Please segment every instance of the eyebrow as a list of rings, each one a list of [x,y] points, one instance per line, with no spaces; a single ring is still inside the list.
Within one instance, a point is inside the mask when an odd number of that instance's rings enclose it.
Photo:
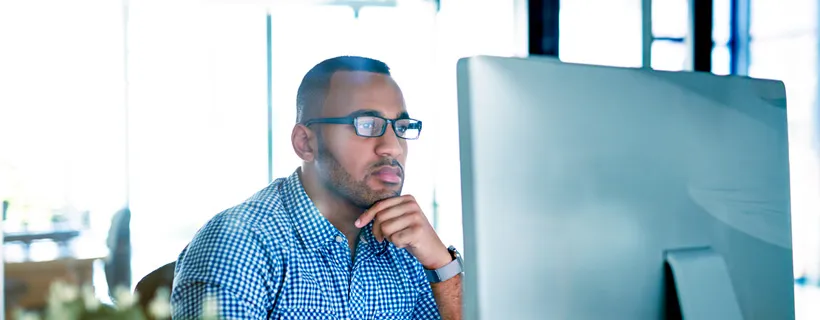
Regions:
[[[364,116],[372,116],[385,117],[381,112],[371,109],[366,109],[362,110],[359,110],[354,112],[349,115],[349,117]],[[410,117],[408,112],[407,111],[403,111],[394,119],[409,119]]]

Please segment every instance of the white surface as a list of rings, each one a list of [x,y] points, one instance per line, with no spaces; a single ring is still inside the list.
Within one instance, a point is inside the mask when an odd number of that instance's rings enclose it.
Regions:
[[[793,282],[789,206],[789,179],[784,86],[778,82],[700,74],[572,65],[537,59],[512,59],[481,57],[459,61],[459,98],[465,255],[472,263],[466,264],[467,319],[530,319],[553,318],[592,319],[649,319],[661,317],[663,310],[663,250],[709,246],[724,257],[745,319],[793,319]]]
[[[801,320],[809,320],[820,319],[820,287],[814,286],[795,286],[795,289],[796,319]]]

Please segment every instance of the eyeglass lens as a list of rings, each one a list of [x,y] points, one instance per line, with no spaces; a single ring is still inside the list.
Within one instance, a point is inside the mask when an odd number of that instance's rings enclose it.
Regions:
[[[358,135],[362,136],[373,137],[381,136],[385,132],[387,121],[379,117],[365,116],[356,117],[355,126]],[[420,134],[420,129],[417,120],[409,119],[399,119],[394,121],[394,129],[397,136],[407,139],[416,139]]]

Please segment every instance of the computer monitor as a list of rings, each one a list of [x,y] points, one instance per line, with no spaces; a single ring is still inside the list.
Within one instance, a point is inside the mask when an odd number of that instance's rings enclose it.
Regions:
[[[464,285],[465,319],[671,319],[794,319],[794,287],[791,242],[789,175],[785,89],[782,82],[706,74],[568,64],[544,58],[504,58],[479,56],[458,61],[459,122],[465,266]]]

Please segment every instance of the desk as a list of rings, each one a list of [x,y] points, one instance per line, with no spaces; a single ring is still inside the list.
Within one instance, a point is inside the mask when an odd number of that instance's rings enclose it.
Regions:
[[[10,242],[21,242],[29,244],[36,240],[51,240],[60,243],[67,242],[77,237],[82,233],[78,230],[52,230],[48,231],[18,232],[5,232],[4,234],[3,241],[7,243]]]
[[[30,248],[33,242],[40,240],[49,240],[58,244],[62,255],[70,255],[70,251],[68,247],[70,241],[80,236],[81,232],[78,230],[51,230],[47,231],[36,231],[14,232],[5,232],[3,238],[3,243],[22,243],[24,250],[24,256],[27,261],[30,257]]]
[[[71,258],[65,258],[56,260],[44,261],[8,262],[4,264],[5,278],[7,282],[11,281],[21,284],[21,288],[14,297],[10,292],[6,297],[7,302],[6,309],[6,315],[12,314],[17,307],[28,310],[40,310],[46,307],[49,288],[53,282],[60,280],[75,284],[91,284],[92,280],[94,262],[101,258],[85,258],[81,259]]]
[[[46,232],[5,233],[4,254],[4,274],[8,291],[5,296],[5,313],[7,317],[17,309],[33,310],[39,310],[46,307],[50,287],[54,282],[59,280],[78,285],[87,284],[92,284],[94,273],[94,263],[109,254],[104,241],[99,236],[78,234],[79,232],[71,230],[55,230]]]

